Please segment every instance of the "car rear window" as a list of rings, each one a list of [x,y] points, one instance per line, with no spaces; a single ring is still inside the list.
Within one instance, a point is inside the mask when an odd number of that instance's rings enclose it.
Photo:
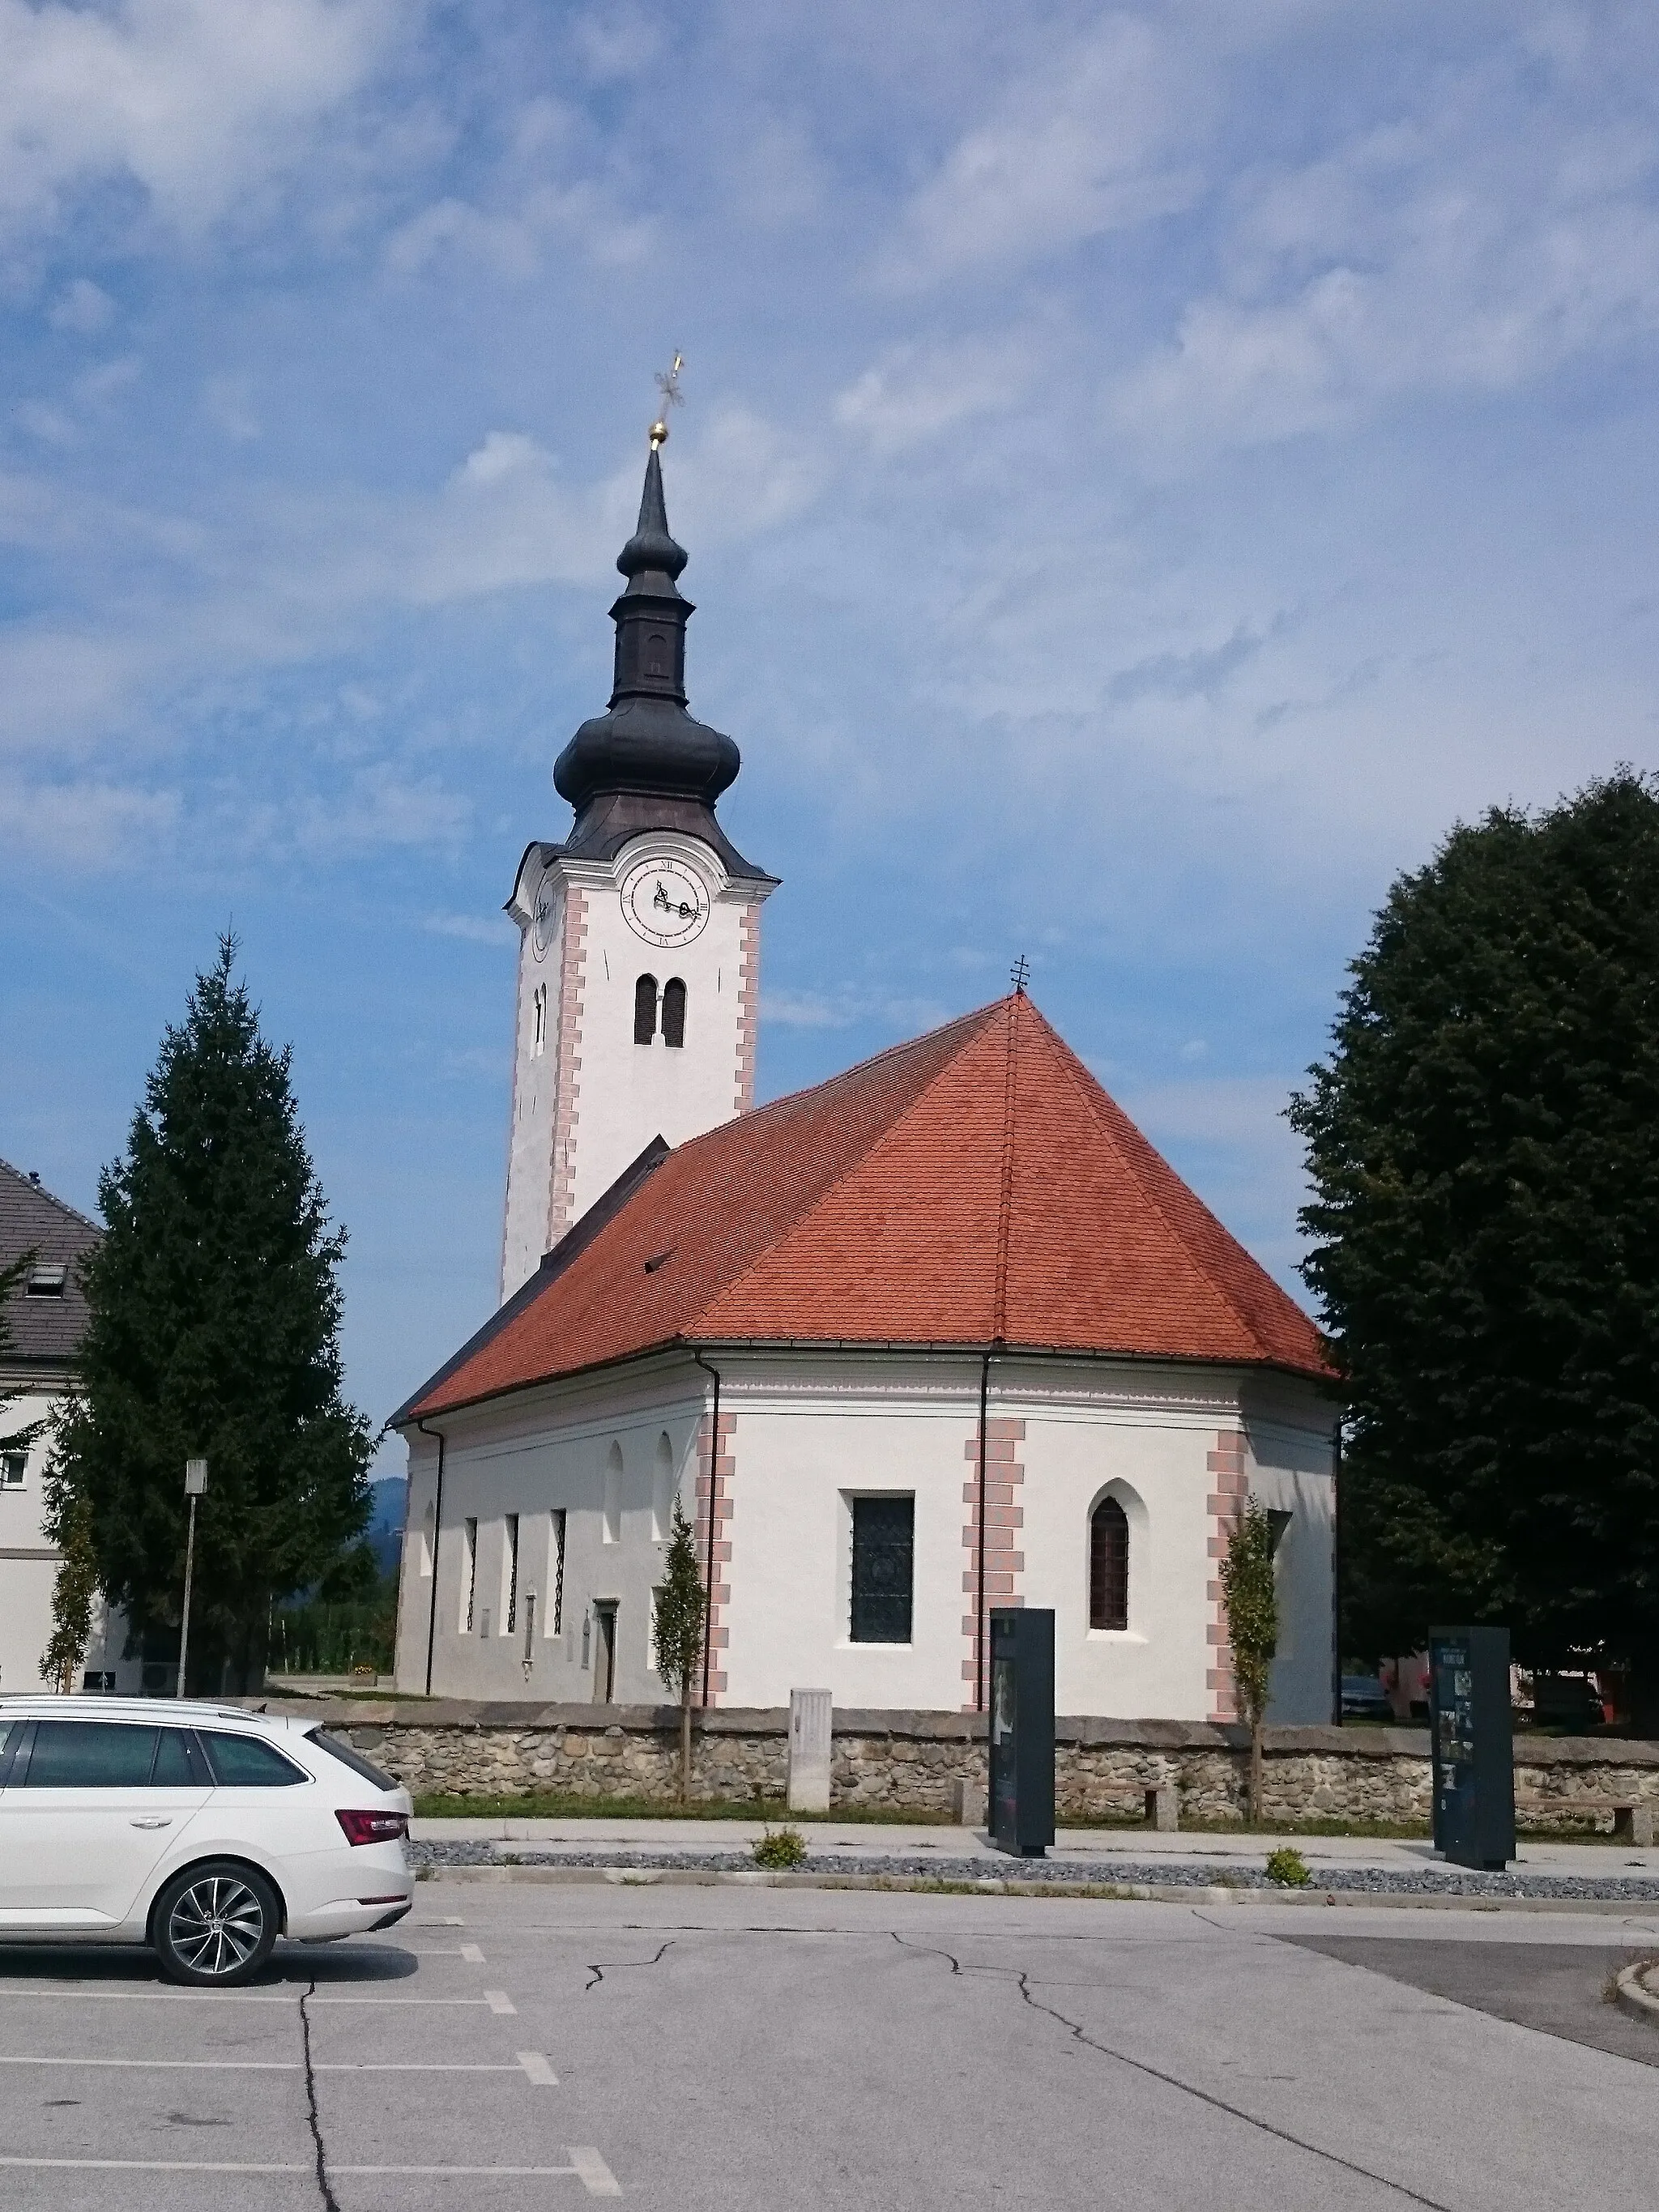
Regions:
[[[390,1792],[400,1787],[397,1780],[376,1766],[352,1745],[334,1737],[319,1728],[307,1732],[307,1739],[355,1773],[382,1791]]]
[[[215,1780],[222,1787],[289,1787],[311,1779],[307,1773],[270,1744],[255,1736],[201,1729],[198,1735],[210,1763]]]
[[[38,1724],[24,1786],[33,1789],[111,1789],[149,1786],[160,1732],[158,1727],[112,1723],[41,1720]]]

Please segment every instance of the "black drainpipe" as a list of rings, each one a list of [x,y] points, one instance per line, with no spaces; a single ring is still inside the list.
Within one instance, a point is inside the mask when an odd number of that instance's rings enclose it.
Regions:
[[[425,1672],[425,1695],[431,1696],[438,1596],[438,1570],[446,1443],[445,1433],[427,1428],[424,1419],[418,1417],[414,1425],[422,1434],[437,1437],[439,1447],[435,1492],[431,1570],[432,1589],[429,1610],[428,1649]]]
[[[986,1628],[985,1605],[988,1377],[993,1351],[988,1346],[981,1355],[977,1479],[978,1498],[975,1632],[975,1711],[985,1711],[985,1656]]]
[[[705,1587],[706,1595],[702,1704],[706,1709],[709,1704],[712,1658],[713,1601],[712,1594],[714,1587],[715,1547],[718,1523],[715,1510],[715,1480],[717,1462],[720,1455],[719,1422],[721,1380],[719,1370],[696,1350],[692,1354],[695,1362],[714,1378],[709,1472],[709,1493],[708,1501],[708,1530]]]

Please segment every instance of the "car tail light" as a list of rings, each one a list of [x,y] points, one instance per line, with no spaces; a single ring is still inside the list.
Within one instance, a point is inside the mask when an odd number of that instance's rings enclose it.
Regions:
[[[335,1816],[350,1845],[356,1846],[403,1838],[408,1835],[409,1817],[402,1813],[337,1809]]]

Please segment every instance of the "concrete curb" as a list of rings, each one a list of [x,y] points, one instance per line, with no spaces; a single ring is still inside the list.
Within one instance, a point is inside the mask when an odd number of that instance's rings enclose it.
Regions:
[[[1659,1960],[1636,1960],[1620,1972],[1615,1982],[1615,2002],[1628,2014],[1659,2027],[1659,1990],[1653,1985],[1659,1981]]]
[[[1614,1899],[1502,1898],[1374,1892],[1124,1883],[1079,1884],[1034,1883],[988,1877],[961,1884],[935,1885],[924,1877],[784,1872],[496,1864],[422,1867],[418,1880],[491,1884],[732,1887],[1046,1898],[1071,1897],[1075,1902],[1152,1901],[1193,1905],[1256,1905],[1583,1914],[1633,1917],[1659,1924],[1659,1904]],[[1643,1997],[1659,2016],[1659,1999]]]

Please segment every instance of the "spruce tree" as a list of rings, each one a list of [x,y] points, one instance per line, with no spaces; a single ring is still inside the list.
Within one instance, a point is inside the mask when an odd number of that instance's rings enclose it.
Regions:
[[[1301,1217],[1314,1245],[1304,1273],[1321,1301],[1348,1389],[1350,1426],[1342,1492],[1346,1650],[1366,1656],[1416,1648],[1435,1619],[1509,1624],[1522,1662],[1556,1668],[1581,1654],[1629,1668],[1638,1722],[1659,1723],[1659,788],[1624,769],[1545,813],[1499,810],[1453,832],[1431,865],[1395,884],[1342,1000],[1332,1052],[1291,1113],[1307,1142],[1314,1200]]]
[[[235,940],[223,938],[216,965],[197,977],[183,1023],[167,1030],[123,1156],[102,1173],[99,1195],[107,1233],[82,1266],[90,1316],[80,1357],[82,1388],[58,1420],[52,1474],[61,1516],[83,1515],[101,1586],[139,1639],[176,1644],[185,1540],[185,1460],[204,1455],[211,1472],[198,1517],[188,1686],[211,1693],[260,1686],[271,1605],[314,1584],[372,1582],[373,1559],[360,1540],[368,1515],[369,1426],[342,1398],[339,1267],[345,1236],[331,1227],[289,1091],[290,1054],[266,1042],[245,986],[234,979]]]

